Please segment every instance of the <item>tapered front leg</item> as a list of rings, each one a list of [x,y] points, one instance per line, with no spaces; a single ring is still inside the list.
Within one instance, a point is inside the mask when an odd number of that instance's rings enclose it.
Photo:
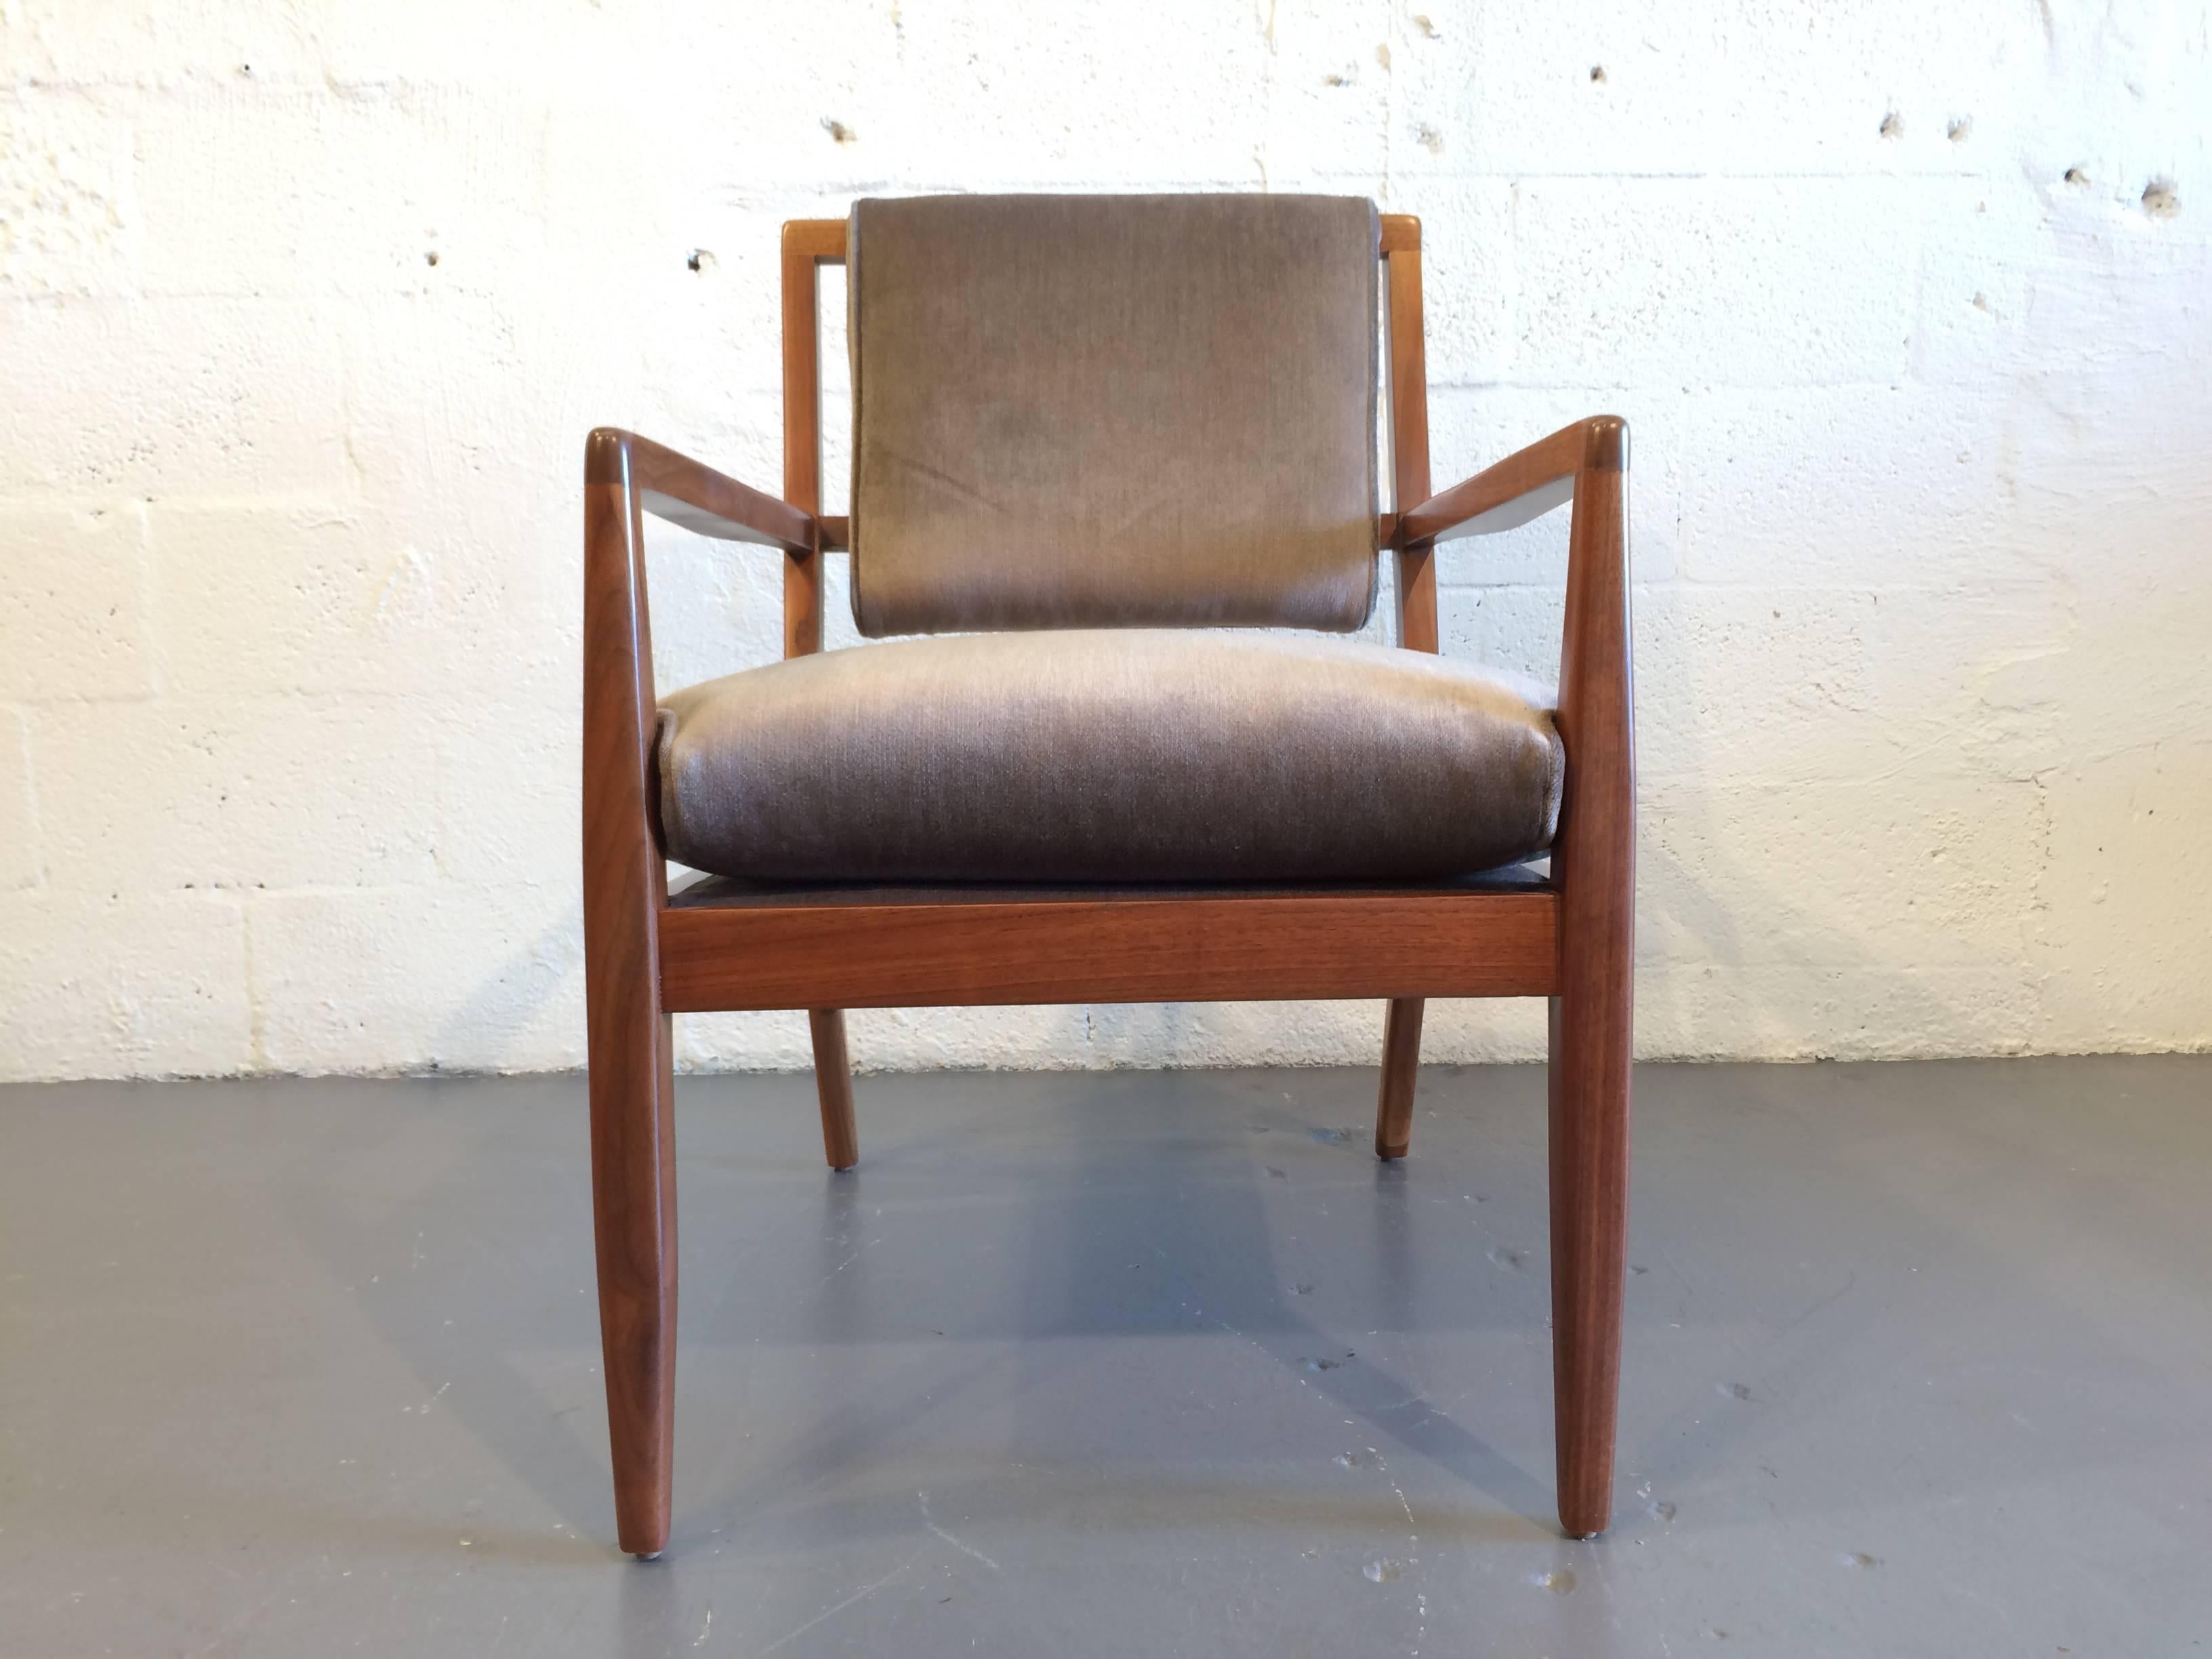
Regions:
[[[1629,1144],[1634,893],[1635,795],[1626,528],[1627,433],[1621,422],[1603,416],[1585,425],[1586,454],[1574,489],[1559,724],[1566,755],[1565,789],[1552,872],[1559,896],[1558,989],[1550,1004],[1549,1121],[1557,1462],[1560,1522],[1571,1536],[1600,1534],[1609,1522],[1621,1347]]]
[[[1576,989],[1553,1000],[1550,1006],[1549,1139],[1557,1469],[1559,1518],[1568,1535],[1584,1538],[1604,1531],[1609,1523],[1621,1347],[1629,1139],[1628,1023],[1626,1000]]]
[[[590,1076],[592,1179],[600,1318],[618,1540],[623,1550],[647,1558],[661,1553],[668,1540],[672,1504],[674,1377],[677,1346],[677,1275],[671,1024],[638,983],[618,984],[592,995]]]
[[[665,865],[657,836],[653,761],[654,702],[640,509],[623,434],[599,432],[587,447],[585,499],[582,875],[592,1185],[599,1304],[619,1543],[625,1551],[650,1557],[666,1547],[671,1514],[677,1281],[672,1024],[659,1001],[659,922],[666,902]]]

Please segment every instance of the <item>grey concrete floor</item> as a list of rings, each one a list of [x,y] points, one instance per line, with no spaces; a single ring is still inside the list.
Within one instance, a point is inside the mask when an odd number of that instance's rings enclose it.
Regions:
[[[689,1079],[678,1087],[684,1290],[676,1538],[663,1561],[638,1565],[614,1552],[592,1292],[580,1079],[26,1086],[0,1091],[0,1652],[10,1655],[676,1654],[2176,1655],[2212,1641],[2212,1060],[1641,1069],[1617,1522],[1603,1540],[1564,1541],[1553,1522],[1540,1073],[1430,1067],[1407,1164],[1370,1158],[1371,1071],[862,1079],[860,1170],[824,1170],[805,1078]]]

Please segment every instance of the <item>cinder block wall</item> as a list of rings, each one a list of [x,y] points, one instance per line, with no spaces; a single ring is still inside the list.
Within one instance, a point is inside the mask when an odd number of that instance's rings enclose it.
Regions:
[[[779,477],[775,228],[868,193],[943,189],[1314,189],[1364,193],[1425,220],[1436,470],[1440,485],[1574,416],[1614,410],[1632,418],[1644,815],[1638,1043],[1649,1055],[1840,1056],[2203,1048],[2212,1036],[2212,30],[2191,5],[1590,6],[1002,4],[0,3],[0,1076],[574,1066],[583,1058],[576,834],[580,439],[594,422],[631,425],[773,488]],[[1354,1006],[866,1014],[854,1022],[861,1063],[890,1066],[1371,1060],[1382,1011]],[[678,684],[775,656],[778,585],[772,560],[663,531],[654,556],[663,679]],[[1443,557],[1445,649],[1545,670],[1555,663],[1565,526],[1559,518]],[[1534,1054],[1540,1010],[1465,1004],[1431,1013],[1432,1057]],[[691,1065],[802,1064],[800,1019],[684,1021]]]

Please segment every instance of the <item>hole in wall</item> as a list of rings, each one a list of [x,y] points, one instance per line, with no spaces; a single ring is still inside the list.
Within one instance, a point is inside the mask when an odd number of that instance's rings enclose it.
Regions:
[[[854,143],[857,137],[855,131],[839,120],[824,116],[821,123],[823,128],[835,142],[842,145]]]
[[[1971,136],[1973,123],[1970,116],[1952,120],[1947,126],[1947,137],[1954,143],[1962,143]]]
[[[686,268],[696,273],[711,270],[718,262],[711,251],[702,248],[694,248],[687,256],[685,261]]]
[[[2089,182],[2088,177],[2081,168],[2075,167],[2068,168],[2063,175],[2063,180],[2066,184],[2080,186],[2086,186]]]
[[[2157,178],[2147,184],[2141,198],[2144,212],[2155,218],[2168,219],[2178,216],[2181,206],[2174,182],[2171,179]]]
[[[431,267],[436,267],[440,262],[440,255],[435,250],[426,252],[425,257],[426,264]]]
[[[1880,137],[1889,139],[1901,138],[1903,129],[1901,118],[1898,112],[1891,111],[1886,114],[1879,128]]]
[[[1607,73],[1602,65],[1593,65],[1589,71],[1589,80],[1594,83],[1604,83],[1607,80]]]

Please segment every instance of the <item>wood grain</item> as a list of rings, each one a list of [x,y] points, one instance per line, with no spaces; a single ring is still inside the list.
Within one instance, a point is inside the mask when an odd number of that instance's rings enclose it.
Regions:
[[[811,550],[817,532],[809,512],[754,489],[663,445],[619,428],[600,427],[588,435],[586,446],[586,484],[635,489],[641,510],[711,538],[799,550]]]
[[[823,550],[848,544],[847,520],[839,518],[833,529],[820,520],[819,264],[844,256],[847,237],[843,221],[793,221],[784,227],[781,264],[784,383],[784,485],[787,496],[816,516],[817,529],[811,557],[787,559],[784,587],[784,654],[787,659],[817,652],[822,648]],[[840,1007],[811,1008],[810,1031],[827,1158],[833,1169],[851,1168],[857,1161],[857,1138],[844,1018]]]
[[[1403,541],[1427,543],[1513,529],[1573,499],[1578,474],[1622,470],[1626,465],[1626,424],[1619,416],[1600,416],[1575,422],[1401,514],[1399,529]]]
[[[844,1017],[842,1008],[819,1008],[808,1011],[827,1162],[832,1169],[841,1170],[853,1168],[858,1162],[857,1133]]]
[[[1393,501],[1388,535],[1378,544],[1394,549],[1399,641],[1405,648],[1434,653],[1439,649],[1434,558],[1428,545],[1410,545],[1402,536],[1404,512],[1429,497],[1431,488],[1419,220],[1410,216],[1385,216],[1382,244],[1387,271]],[[1386,1014],[1376,1138],[1377,1156],[1387,1159],[1402,1157],[1407,1150],[1423,1008],[1419,999],[1394,998]]]
[[[599,1304],[619,1540],[623,1550],[650,1556],[665,1547],[670,1516],[677,1284],[671,1022],[659,1002],[659,922],[666,901],[665,864],[653,830],[653,694],[640,500],[627,481],[605,481],[608,440],[595,433],[587,451],[585,526],[582,845],[591,1149]]]
[[[787,500],[811,517],[819,511],[820,471],[818,266],[824,223],[838,222],[840,255],[843,246],[842,222],[791,221],[783,227],[781,264],[783,404],[783,489]],[[817,526],[806,547],[787,552],[783,582],[784,654],[787,658],[819,651],[822,634],[822,536]]]
[[[1616,423],[1597,450],[1618,465],[1588,466],[1577,477],[1571,532],[1559,726],[1567,754],[1566,789],[1553,868],[1560,895],[1559,987],[1550,1004],[1549,1108],[1555,1403],[1559,1516],[1565,1532],[1579,1538],[1603,1531],[1610,1520],[1626,1243],[1632,1016],[1635,786],[1626,526],[1626,429]]]
[[[1541,890],[1474,894],[1408,891],[1232,896],[1074,896],[1054,899],[673,906],[661,919],[661,999],[671,1010],[990,1005],[1551,994],[1557,969],[1555,896]]]
[[[1402,1158],[1409,1150],[1413,1105],[1415,1098],[1425,1003],[1421,999],[1393,999],[1387,1006],[1375,1143],[1376,1156],[1387,1161]]]
[[[1434,653],[1438,647],[1433,559],[1427,544],[1407,538],[1405,517],[1409,507],[1429,500],[1431,489],[1424,322],[1418,221],[1413,221],[1411,245],[1393,250],[1388,254],[1389,330],[1394,501],[1396,516],[1392,540],[1395,553],[1400,643],[1405,647]]]
[[[796,254],[821,263],[842,264],[847,258],[848,220],[839,219],[800,220],[786,221],[782,233],[782,248],[787,256]]]
[[[844,221],[792,221],[782,234],[786,498],[779,501],[635,434],[603,428],[587,443],[585,501],[584,912],[595,1236],[619,1536],[624,1549],[647,1555],[665,1547],[670,1517],[676,1303],[672,1010],[809,1009],[828,1162],[842,1170],[858,1158],[844,1007],[1362,997],[1388,1000],[1376,1150],[1392,1158],[1408,1148],[1425,997],[1540,994],[1551,999],[1550,1126],[1559,1512],[1571,1534],[1600,1532],[1609,1516],[1625,1254],[1633,909],[1634,781],[1626,528],[1626,427],[1614,416],[1576,422],[1439,495],[1431,495],[1418,220],[1385,215],[1379,250],[1387,263],[1394,504],[1377,522],[1378,543],[1396,551],[1401,642],[1436,650],[1435,541],[1507,527],[1572,500],[1559,724],[1569,763],[1555,866],[1425,887],[1111,889],[784,887],[707,878],[669,893],[657,830],[654,696],[641,520],[647,511],[712,534],[784,550],[786,655],[821,648],[821,555],[850,542],[847,520],[820,515],[819,266],[846,258]]]

